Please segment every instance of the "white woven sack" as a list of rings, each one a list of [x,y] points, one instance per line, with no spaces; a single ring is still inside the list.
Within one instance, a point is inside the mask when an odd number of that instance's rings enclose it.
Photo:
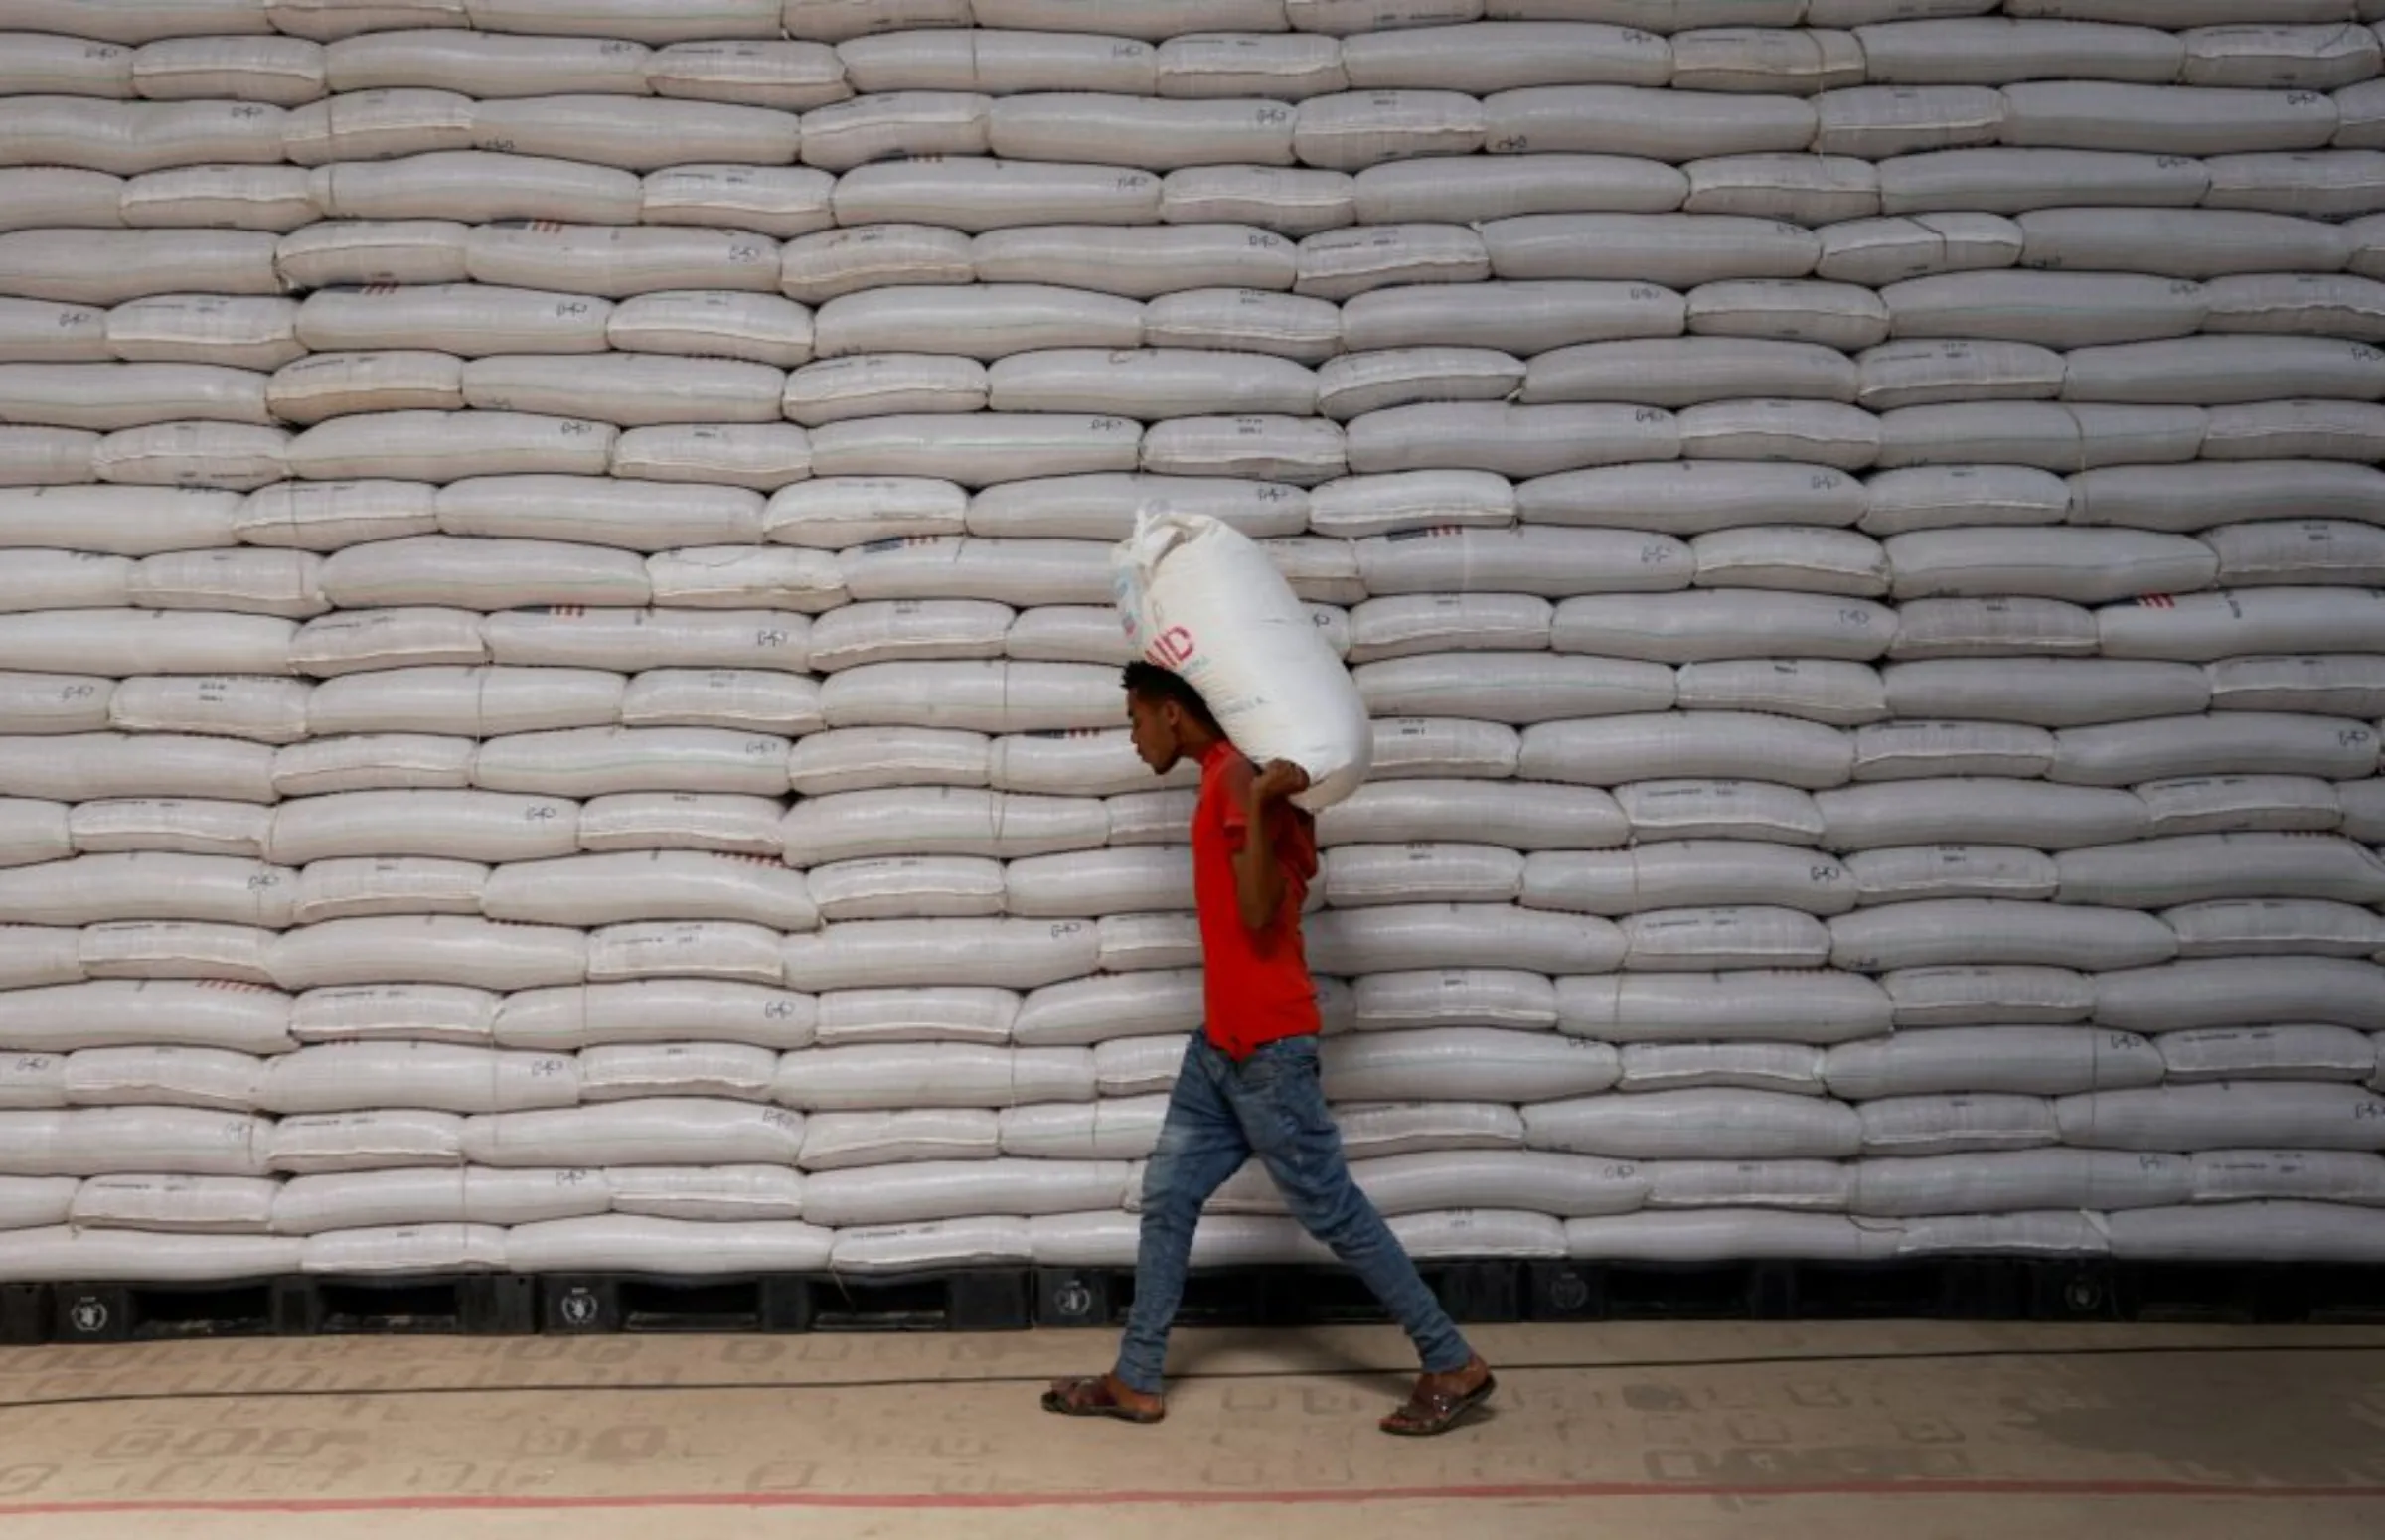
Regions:
[[[885,6],[831,0],[826,5],[800,4],[790,9],[789,22],[812,37],[810,11],[835,10],[855,19],[876,10],[887,13],[876,25],[895,29],[874,36],[847,37],[833,52],[853,92],[877,93],[908,90],[983,91],[997,96],[1032,90],[1097,91],[1146,96],[1154,93],[1158,51],[1147,43],[1094,35],[967,30],[969,6],[958,5],[960,22],[954,25],[952,2]]]
[[[390,1167],[452,1166],[463,1164],[463,1116],[426,1110],[380,1111],[282,1118],[273,1128],[269,1144],[269,1164],[277,1171],[299,1174],[361,1170]]]
[[[2385,1255],[2385,1215],[2337,1202],[2273,1201],[2207,1206],[2153,1208],[2113,1214],[2106,1223],[2113,1256],[2129,1261],[2237,1261],[2254,1256],[2265,1261],[2374,1264]]]
[[[1862,976],[1821,969],[1770,972],[1691,973],[1566,978],[1557,987],[1558,1026],[1566,1034],[1613,1042],[1682,1042],[1754,1039],[1822,1045],[1887,1035],[1891,1029],[1891,1004],[1880,985]]]
[[[2385,1101],[2357,1087],[2309,1082],[2257,1083],[2223,1082],[2098,1093],[2064,1098],[2055,1104],[2064,1144],[2144,1152],[2188,1152],[2213,1149],[2283,1147],[2319,1150],[2385,1152]]]
[[[2161,918],[2178,935],[2180,958],[2281,954],[2364,957],[2385,950],[2385,923],[2370,911],[2326,900],[2264,899],[2212,901],[2165,910]]]
[[[203,1236],[147,1233],[133,1230],[84,1229],[62,1225],[14,1233],[10,1254],[0,1270],[11,1282],[116,1280],[146,1284],[242,1280],[297,1272],[303,1248],[297,1239],[250,1235]]]
[[[808,1172],[910,1162],[992,1158],[1002,1151],[998,1114],[986,1108],[926,1108],[893,1112],[856,1111],[818,1113],[807,1118],[799,1164]],[[1056,1103],[1032,1109],[1038,1113],[1093,1114],[1095,1107]],[[1075,1154],[1054,1149],[1018,1154]],[[1086,1155],[1080,1158],[1121,1158],[1125,1155]],[[1151,1132],[1156,1136],[1158,1122],[1154,1118]]]
[[[1235,744],[1257,761],[1287,759],[1307,770],[1311,786],[1296,801],[1313,812],[1344,800],[1363,781],[1371,762],[1372,738],[1366,707],[1350,676],[1265,553],[1245,537],[1213,519],[1147,508],[1113,558],[1121,614],[1128,638],[1151,659],[1178,672],[1202,694]]]
[[[1963,898],[2052,899],[2060,885],[2054,857],[2036,850],[2015,847],[1955,843],[1887,847],[1850,854],[1844,866],[1864,904],[1882,904],[1914,899]]]
[[[403,985],[336,988],[311,991],[290,1004],[290,1033],[304,1044],[387,1040],[436,1042],[486,1046],[492,1041],[492,1024],[500,998],[495,992],[455,986]]]
[[[10,992],[0,998],[0,1043],[28,1053],[148,1044],[177,1044],[260,1053],[284,1052],[290,1047],[288,1000],[267,989],[209,982],[133,979],[79,983],[85,970],[76,958],[80,937],[72,927],[11,927]]]
[[[1524,859],[1521,900],[1526,907],[1618,917],[1646,909],[1680,909],[1711,905],[1766,905],[1826,916],[1854,907],[1858,890],[1847,869],[1831,857],[1792,847],[1736,841],[1655,841],[1624,851],[1541,851]]]
[[[74,1177],[0,1177],[0,1229],[19,1231],[66,1224],[80,1183]]]
[[[2254,833],[2325,833],[2339,829],[2356,839],[2365,833],[2355,828],[2357,798],[2379,782],[2354,782],[2342,787],[2314,776],[2277,775],[2228,775],[2180,778],[2141,783],[2136,790],[2153,814],[2152,833],[2159,836]],[[2283,672],[2304,666],[2304,659],[2258,660]],[[2330,688],[2329,671],[2322,669],[2310,684],[2320,691]],[[2329,701],[2306,701],[2313,710],[2329,710]],[[2257,709],[2261,706],[2238,699],[2235,707]]]
[[[2354,960],[2317,957],[2241,957],[2185,962],[2109,974],[2095,982],[2094,1013],[2100,1025],[2154,1032],[2281,1022],[2327,1022],[2373,1032],[2385,1030],[2385,969]]]
[[[1897,633],[1889,653],[1898,663],[2015,658],[2084,657],[2097,651],[2097,629],[2092,611],[2054,598],[2000,597],[1910,600],[1899,608]]]
[[[829,1230],[800,1222],[759,1220],[733,1223],[618,1214],[518,1225],[506,1233],[506,1255],[509,1266],[524,1273],[595,1270],[690,1276],[824,1272],[829,1266],[834,1235]]]
[[[804,1182],[804,1212],[813,1222],[844,1226],[962,1218],[980,1214],[1023,1215],[1110,1209],[1125,1203],[1128,1168],[1124,1161],[996,1158],[910,1162],[875,1168],[865,1167],[815,1175]]]
[[[1422,778],[1366,786],[1319,819],[1321,844],[1394,844],[1421,841],[1482,842],[1527,850],[1608,847],[1626,843],[1632,829],[1613,796],[1594,788],[1508,781]]]
[[[612,1196],[606,1173],[585,1168],[514,1169],[429,1166],[373,1171],[335,1172],[295,1177],[282,1183],[272,1203],[271,1224],[274,1234],[297,1235],[380,1226],[434,1224],[523,1224],[606,1213]]]
[[[766,986],[722,980],[658,979],[647,981],[516,992],[495,1008],[491,1036],[508,1048],[566,1050],[621,1044],[667,1044],[689,1040],[745,1043],[769,1049],[808,1047],[815,1037],[816,1007],[812,998]]]
[[[1527,1143],[1535,1149],[1623,1158],[1830,1159],[1855,1155],[1861,1144],[1860,1121],[1853,1110],[1835,1102],[1786,1093],[1722,1089],[1696,1089],[1538,1103],[1523,1109]]]
[[[802,1117],[791,1111],[710,1098],[649,1098],[594,1106],[474,1116],[464,1121],[462,1139],[465,1154],[475,1164],[513,1166],[571,1166],[611,1161],[622,1164],[683,1165],[737,1163],[793,1164],[802,1139]]]
[[[2307,1199],[2385,1207],[2385,1156],[2353,1152],[2291,1150],[2202,1151],[2188,1156],[2192,1201],[2199,1204],[2231,1204],[2260,1200]]]
[[[2169,1083],[2279,1081],[2327,1081],[2358,1083],[2370,1079],[2376,1071],[2376,1050],[2369,1036],[2343,1027],[2319,1024],[2207,1029],[2167,1033],[2158,1040]]]
[[[273,814],[269,808],[239,802],[151,798],[87,801],[68,809],[68,832],[76,849],[86,852],[152,849],[209,854],[263,855]]]
[[[2017,262],[2024,241],[2018,225],[1999,215],[1977,213],[1934,213],[1902,217],[1856,220],[1830,226],[1820,231],[1822,250],[1815,274],[1826,279],[1879,285],[1937,273],[2005,267]]]

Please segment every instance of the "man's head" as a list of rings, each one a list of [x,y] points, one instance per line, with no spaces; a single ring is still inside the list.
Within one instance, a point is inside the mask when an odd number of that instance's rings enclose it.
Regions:
[[[1226,736],[1200,694],[1178,674],[1140,659],[1126,666],[1124,680],[1130,724],[1137,753],[1156,774],[1166,775],[1185,757],[1196,757]]]

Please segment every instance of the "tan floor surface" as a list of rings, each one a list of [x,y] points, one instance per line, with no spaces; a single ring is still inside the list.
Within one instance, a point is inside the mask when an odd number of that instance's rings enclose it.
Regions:
[[[2269,1527],[2303,1540],[2385,1538],[2385,1330],[1712,1323],[1479,1328],[1473,1335],[1503,1371],[1498,1415],[1437,1442],[1392,1441],[1371,1426],[1404,1385],[1405,1344],[1389,1330],[1179,1333],[1170,1420],[1156,1429],[1061,1421],[1035,1410],[1042,1378],[1104,1364],[1113,1335],[291,1339],[0,1350],[0,1532],[10,1539],[418,1540],[569,1535],[577,1540],[968,1536],[1020,1540],[1124,1532],[1170,1540],[1297,1529],[1304,1539],[1445,1535],[1687,1540],[2001,1536],[2244,1540]]]

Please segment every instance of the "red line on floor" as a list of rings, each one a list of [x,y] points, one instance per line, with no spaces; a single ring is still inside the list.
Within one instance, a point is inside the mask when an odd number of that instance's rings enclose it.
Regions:
[[[1176,1506],[1302,1506],[1403,1501],[1842,1498],[2005,1496],[2019,1498],[2176,1498],[2385,1502],[2385,1485],[2322,1486],[2231,1484],[2154,1480],[1924,1479],[1920,1480],[1733,1484],[1638,1482],[1529,1483],[1417,1487],[1252,1491],[1086,1491],[986,1493],[662,1493],[613,1496],[415,1496],[174,1501],[134,1500],[0,1505],[0,1518],[149,1514],[303,1514],[422,1512],[638,1510],[667,1508],[999,1510]]]

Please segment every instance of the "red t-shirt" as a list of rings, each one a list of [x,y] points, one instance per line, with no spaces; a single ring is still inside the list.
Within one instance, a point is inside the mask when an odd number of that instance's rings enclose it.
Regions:
[[[1230,1058],[1241,1061],[1266,1043],[1321,1030],[1316,988],[1307,968],[1300,913],[1319,864],[1312,817],[1286,802],[1271,808],[1267,833],[1284,875],[1284,899],[1273,924],[1255,933],[1242,922],[1232,861],[1250,833],[1242,798],[1228,787],[1228,772],[1243,756],[1223,741],[1203,756],[1201,787],[1192,830],[1195,893],[1204,960],[1205,1031],[1209,1040]]]

